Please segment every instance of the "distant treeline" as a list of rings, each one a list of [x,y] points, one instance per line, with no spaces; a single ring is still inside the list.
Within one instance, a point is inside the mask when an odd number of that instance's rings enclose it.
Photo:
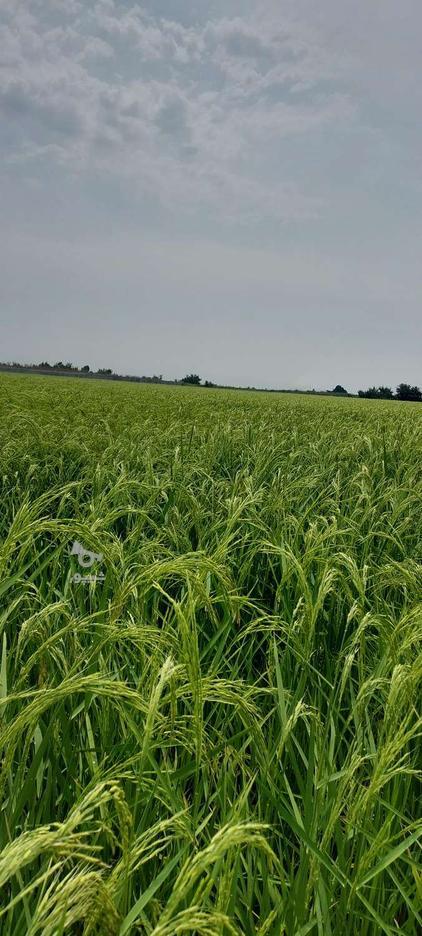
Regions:
[[[258,388],[253,386],[244,387],[233,385],[223,385],[215,383],[207,379],[203,381],[199,374],[189,374],[181,379],[164,379],[162,375],[143,376],[118,374],[110,368],[101,368],[92,371],[88,364],[78,367],[70,362],[59,361],[53,364],[43,361],[38,364],[22,364],[18,362],[0,362],[0,370],[31,372],[61,376],[69,376],[141,383],[176,385],[188,385],[207,388],[216,388],[230,390],[248,390],[258,392],[285,393],[296,393],[312,395],[322,395],[352,397],[356,394],[349,393],[342,385],[338,384],[331,390],[318,390]],[[390,387],[381,386],[377,387],[371,387],[366,390],[359,390],[357,395],[361,398],[422,402],[422,392],[419,387],[401,383],[396,389],[395,394]]]
[[[276,389],[251,386],[225,385],[215,383],[207,379],[203,381],[198,374],[189,374],[180,379],[164,379],[162,375],[145,376],[127,375],[118,374],[110,368],[100,368],[96,371],[92,370],[88,364],[78,367],[69,362],[64,363],[60,361],[53,364],[44,361],[37,364],[31,363],[22,364],[18,362],[0,362],[0,370],[16,372],[36,373],[44,375],[61,376],[67,376],[144,383],[175,385],[187,385],[208,388],[215,388],[229,390],[245,390],[257,392],[317,395],[354,396],[338,384],[331,390]]]
[[[116,373],[110,368],[100,368],[96,371],[92,370],[89,365],[85,365],[79,368],[70,362],[64,363],[60,361],[53,364],[44,361],[38,364],[22,364],[18,362],[0,362],[0,369],[5,370],[29,372],[34,372],[45,374],[91,378],[150,383],[164,383],[173,384],[175,381],[164,380],[162,375],[145,376],[129,375],[123,375]]]
[[[362,398],[373,399],[381,399],[406,401],[415,402],[422,402],[422,392],[418,386],[412,386],[406,383],[402,383],[397,386],[395,394],[391,388],[382,386],[369,388],[365,391],[361,390],[358,391],[358,396]]]

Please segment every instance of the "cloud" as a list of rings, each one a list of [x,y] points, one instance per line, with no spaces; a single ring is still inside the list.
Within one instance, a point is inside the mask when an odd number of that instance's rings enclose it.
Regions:
[[[191,133],[188,123],[188,108],[186,102],[177,94],[174,93],[167,96],[158,110],[155,120],[157,127],[168,137],[185,142],[190,141]]]
[[[88,9],[77,3],[67,6],[59,3],[31,4],[29,0],[6,12],[1,38],[4,55],[0,92],[0,106],[9,124],[8,161],[49,158],[80,172],[95,169],[131,179],[139,193],[146,192],[160,204],[183,206],[189,212],[208,205],[210,213],[232,222],[235,215],[243,224],[267,215],[282,220],[314,216],[323,202],[320,197],[306,195],[291,178],[278,179],[270,169],[266,180],[266,156],[275,142],[353,117],[353,107],[346,95],[327,91],[307,104],[288,93],[302,83],[318,82],[317,51],[308,40],[301,39],[296,26],[274,29],[272,23],[240,18],[213,20],[190,26],[153,16],[137,4],[131,6],[110,0],[100,0]],[[63,16],[53,27],[47,9]],[[270,89],[282,89],[271,96]]]

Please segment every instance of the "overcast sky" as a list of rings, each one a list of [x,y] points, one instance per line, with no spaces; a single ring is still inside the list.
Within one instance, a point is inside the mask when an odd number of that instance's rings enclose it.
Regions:
[[[339,382],[352,390],[374,383],[394,385],[401,380],[421,384],[422,10],[420,0],[242,0],[148,0],[140,4],[124,0],[0,0],[0,235],[0,360],[65,360],[132,373],[180,377],[190,370],[215,381],[278,387],[330,387]]]

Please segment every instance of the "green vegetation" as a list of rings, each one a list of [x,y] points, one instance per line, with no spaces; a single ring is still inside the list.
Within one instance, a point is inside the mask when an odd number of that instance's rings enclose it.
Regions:
[[[373,386],[364,391],[360,390],[358,392],[359,397],[371,399],[386,399],[390,400],[395,399],[404,402],[422,402],[422,392],[419,387],[410,385],[402,382],[397,388],[395,395],[390,387],[382,386],[377,387]]]
[[[0,543],[1,935],[169,936],[176,934],[267,936],[410,934],[418,933],[418,780],[421,608],[421,411],[419,405],[313,397],[79,381],[7,374],[0,377],[0,469],[1,486]],[[104,582],[74,583],[78,556],[69,554],[74,540],[104,558],[87,571],[104,571]]]
[[[188,384],[198,386],[201,384],[201,378],[196,374],[187,374],[182,380],[183,385],[184,384]]]

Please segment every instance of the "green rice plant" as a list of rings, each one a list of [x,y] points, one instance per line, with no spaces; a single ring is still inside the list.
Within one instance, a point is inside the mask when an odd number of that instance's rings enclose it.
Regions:
[[[422,620],[421,415],[417,404],[125,384],[4,374],[0,379],[0,793],[0,931],[2,935],[169,936],[183,932],[208,936],[336,936],[340,934],[416,936],[421,927],[420,815]],[[83,568],[71,547],[75,542],[102,558]]]

